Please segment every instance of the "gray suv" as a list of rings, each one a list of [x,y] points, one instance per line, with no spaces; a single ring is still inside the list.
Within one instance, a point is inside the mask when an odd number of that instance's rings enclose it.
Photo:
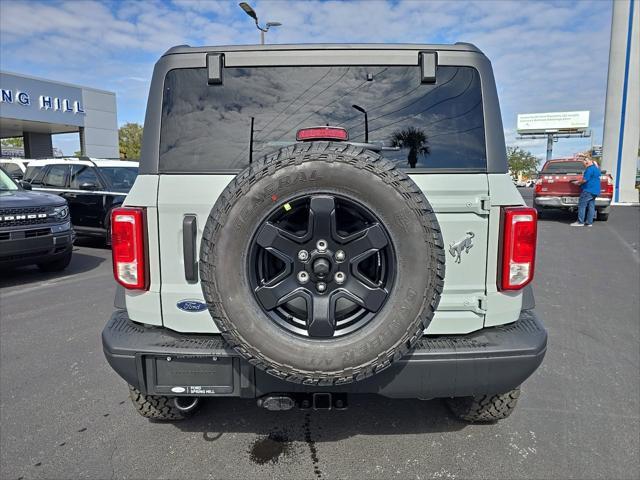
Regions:
[[[512,413],[523,382],[538,368],[546,352],[547,333],[533,310],[532,282],[536,258],[536,210],[526,207],[508,174],[502,123],[490,61],[474,45],[349,45],[286,45],[171,48],[156,64],[149,93],[139,174],[123,206],[111,212],[114,273],[117,283],[116,309],[101,335],[109,364],[128,383],[133,404],[145,418],[181,420],[195,411],[201,399],[211,397],[256,398],[258,405],[270,410],[346,408],[350,394],[373,393],[395,398],[445,398],[455,414],[466,421],[497,421]]]

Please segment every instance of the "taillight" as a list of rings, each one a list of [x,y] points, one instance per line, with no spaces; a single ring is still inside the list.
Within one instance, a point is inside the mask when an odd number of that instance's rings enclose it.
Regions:
[[[348,140],[348,132],[344,128],[325,126],[323,127],[315,127],[300,129],[296,135],[296,140],[299,141],[326,140],[333,140],[344,141]]]
[[[148,277],[146,269],[145,240],[145,209],[137,207],[122,207],[113,210],[111,216],[112,256],[114,277],[117,282],[128,289],[144,290],[148,289]]]
[[[535,209],[527,207],[505,207],[502,211],[503,215],[502,222],[502,260],[498,275],[498,289],[503,290],[519,290],[532,281],[534,273],[537,231],[537,213]]]
[[[607,175],[606,178],[607,181],[604,192],[605,196],[613,196],[614,187],[614,183],[613,178],[609,175]]]
[[[536,193],[540,193],[542,190],[542,184],[543,180],[540,178],[539,178],[535,180],[534,191]]]

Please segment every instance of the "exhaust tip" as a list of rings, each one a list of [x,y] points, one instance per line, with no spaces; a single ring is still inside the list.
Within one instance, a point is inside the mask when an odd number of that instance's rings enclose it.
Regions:
[[[196,408],[199,403],[200,399],[197,397],[174,397],[173,402],[175,407],[182,412],[187,412],[191,411]]]
[[[285,411],[290,410],[296,405],[295,400],[291,396],[285,395],[270,395],[263,398],[258,399],[257,403],[259,407],[265,408],[270,411]]]

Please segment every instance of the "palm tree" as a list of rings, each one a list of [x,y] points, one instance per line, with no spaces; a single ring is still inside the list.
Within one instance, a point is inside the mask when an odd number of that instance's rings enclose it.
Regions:
[[[409,149],[408,157],[408,161],[410,168],[415,168],[417,163],[418,157],[420,154],[426,156],[430,154],[430,148],[427,135],[421,130],[414,127],[410,126],[400,130],[398,130],[393,133],[391,138],[392,146]]]

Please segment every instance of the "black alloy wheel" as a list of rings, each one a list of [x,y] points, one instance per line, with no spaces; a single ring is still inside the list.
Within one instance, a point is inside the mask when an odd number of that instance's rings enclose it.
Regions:
[[[312,194],[299,197],[270,213],[259,228],[251,243],[248,271],[252,289],[259,304],[268,317],[281,327],[295,334],[315,339],[332,338],[347,335],[366,325],[384,305],[391,291],[396,270],[394,249],[388,232],[371,211],[356,201],[336,195]]]

